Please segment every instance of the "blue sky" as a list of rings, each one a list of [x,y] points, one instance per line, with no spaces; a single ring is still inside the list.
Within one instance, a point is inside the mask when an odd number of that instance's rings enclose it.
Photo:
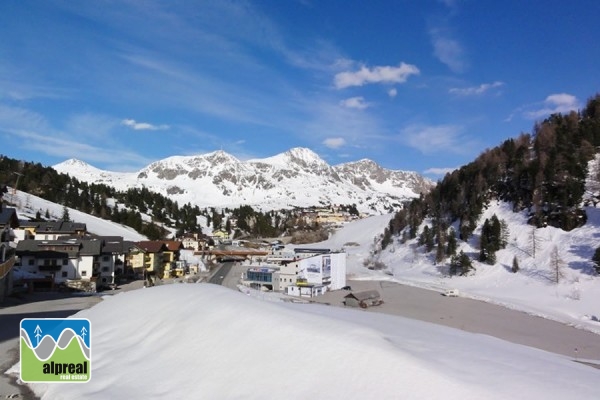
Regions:
[[[76,157],[97,167],[115,171],[135,171],[156,160],[175,155],[194,155],[222,149],[241,159],[268,157],[295,147],[310,147],[331,165],[368,158],[387,168],[416,171],[436,180],[445,172],[468,163],[483,151],[523,132],[531,132],[533,124],[551,113],[580,109],[600,88],[600,1],[388,0],[359,1],[355,0],[165,1],[52,1],[4,0],[0,4],[0,155],[51,165]]]

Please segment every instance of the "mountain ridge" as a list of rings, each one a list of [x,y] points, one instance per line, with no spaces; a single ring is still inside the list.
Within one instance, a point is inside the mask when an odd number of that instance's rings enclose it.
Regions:
[[[142,187],[170,197],[182,204],[188,203],[202,207],[236,207],[242,205],[249,205],[266,210],[334,204],[356,204],[360,211],[370,213],[380,213],[393,210],[403,202],[427,192],[435,185],[432,181],[412,171],[389,170],[368,159],[331,166],[313,151],[307,148],[297,147],[270,157],[243,161],[221,150],[192,156],[172,156],[154,162],[136,172],[114,172],[101,170],[80,160],[70,159],[51,167],[58,172],[66,174],[84,182],[105,184],[119,190],[126,190],[131,187]]]

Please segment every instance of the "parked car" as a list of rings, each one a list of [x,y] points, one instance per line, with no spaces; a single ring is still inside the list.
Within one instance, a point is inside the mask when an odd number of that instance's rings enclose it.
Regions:
[[[447,297],[458,297],[459,295],[459,293],[458,289],[449,289],[443,294]]]
[[[341,290],[348,290],[348,291],[352,290],[351,286],[345,286],[341,288],[343,289]]]

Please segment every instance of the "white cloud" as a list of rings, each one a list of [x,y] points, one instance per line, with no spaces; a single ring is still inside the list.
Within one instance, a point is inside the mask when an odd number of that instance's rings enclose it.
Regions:
[[[169,125],[153,125],[149,123],[139,122],[134,121],[136,120],[130,119],[124,119],[121,124],[129,127],[135,130],[164,130],[169,129]]]
[[[323,141],[323,144],[327,147],[333,149],[337,149],[345,145],[347,141],[343,138],[338,137],[336,138],[328,138]]]
[[[462,128],[455,125],[440,125],[434,126],[412,125],[403,129],[401,133],[403,138],[407,145],[416,149],[425,154],[432,154],[442,152],[459,154],[463,154],[469,151],[468,149],[472,147],[472,144],[461,137]]]
[[[429,30],[429,32],[434,50],[434,56],[449,67],[454,73],[463,73],[467,68],[467,63],[465,58],[464,49],[458,41],[450,37],[446,29],[438,27]]]
[[[354,97],[350,98],[340,101],[340,103],[343,107],[357,109],[365,109],[370,106],[369,105],[364,99],[362,96],[357,96],[359,97]]]
[[[398,67],[390,66],[378,66],[371,68],[363,66],[357,71],[353,72],[347,71],[336,74],[334,79],[336,88],[341,89],[353,86],[362,86],[371,83],[403,83],[412,75],[418,75],[420,72],[416,66],[402,62]]]
[[[106,162],[106,160],[127,160],[132,163],[140,165],[146,165],[153,161],[133,152],[118,148],[109,148],[104,145],[99,146],[77,141],[70,137],[55,135],[41,134],[31,131],[22,130],[13,132],[26,143],[29,150],[33,150],[51,156],[61,158],[74,158],[90,162]]]
[[[387,92],[390,98],[393,98],[397,96],[397,90],[396,88],[392,88],[387,91],[389,92]]]
[[[478,86],[463,88],[451,88],[448,93],[464,96],[480,95],[492,89],[501,87],[505,83],[498,81],[491,83],[484,83]]]
[[[440,176],[444,176],[449,173],[453,172],[457,168],[437,168],[433,167],[435,168],[430,168],[424,171],[424,174]]]
[[[575,96],[563,93],[549,95],[542,103],[542,108],[535,110],[525,112],[525,117],[527,118],[534,119],[557,113],[567,113],[574,110],[578,110],[580,106],[579,102]]]

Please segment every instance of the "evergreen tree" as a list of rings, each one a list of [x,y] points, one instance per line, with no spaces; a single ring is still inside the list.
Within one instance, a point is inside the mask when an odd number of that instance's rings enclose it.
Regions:
[[[453,256],[456,254],[457,246],[456,235],[454,229],[451,228],[449,232],[447,240],[446,255],[449,256]]]
[[[596,273],[600,274],[600,247],[598,247],[595,251],[594,255],[592,259],[592,260],[595,264],[595,269]]]
[[[63,210],[61,218],[62,221],[67,222],[71,222],[68,208],[65,206],[63,206]]]
[[[460,271],[460,275],[467,275],[473,268],[472,263],[469,257],[462,251],[460,251],[459,255]]]
[[[511,272],[515,273],[519,271],[520,268],[518,262],[517,256],[514,256],[512,264]]]
[[[435,257],[436,263],[440,263],[444,260],[445,256],[445,254],[443,242],[439,241],[438,242],[436,249],[436,259]]]

